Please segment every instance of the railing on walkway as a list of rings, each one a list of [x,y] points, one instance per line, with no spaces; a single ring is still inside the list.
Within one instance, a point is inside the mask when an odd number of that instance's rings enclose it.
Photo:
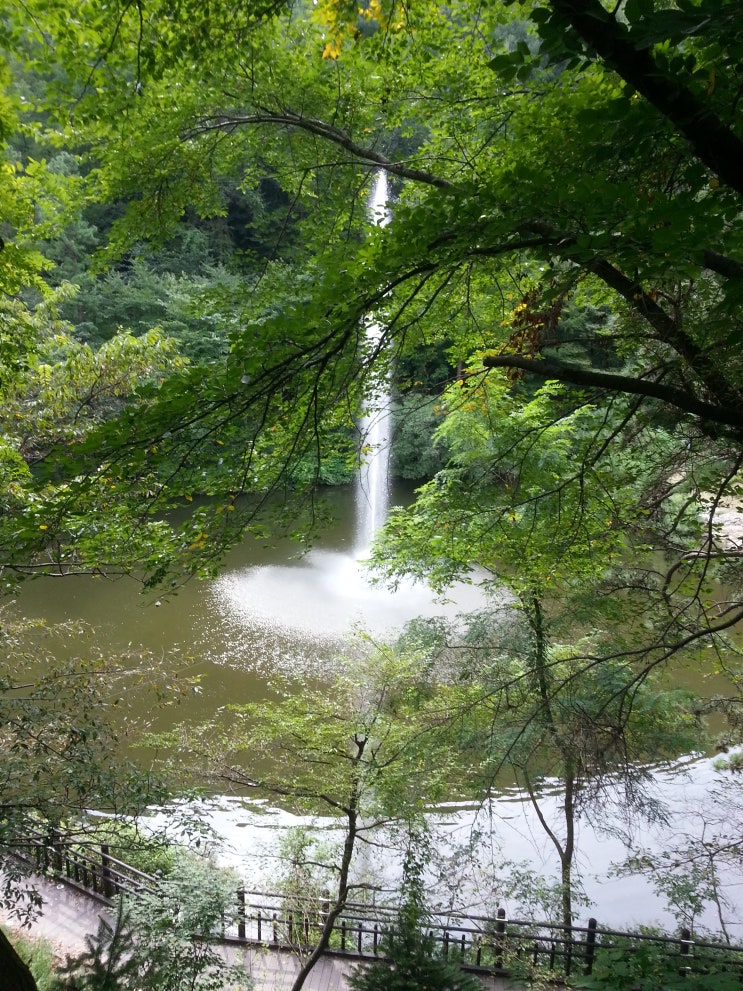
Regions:
[[[526,969],[564,976],[592,973],[596,962],[618,953],[630,956],[650,951],[661,954],[671,967],[682,973],[728,972],[736,974],[743,985],[743,947],[695,940],[687,929],[676,938],[647,933],[629,933],[600,927],[595,919],[590,919],[588,925],[567,927],[558,924],[507,918],[505,909],[499,909],[496,917],[433,912],[426,928],[445,958],[456,960],[463,968],[503,975]],[[325,899],[308,909],[289,908],[280,895],[240,890],[238,895],[238,910],[231,928],[225,934],[232,941],[278,949],[308,950],[315,944],[330,907]],[[371,958],[384,953],[383,936],[394,931],[395,909],[348,903],[333,929],[329,952]]]
[[[107,844],[96,846],[63,836],[52,828],[46,832],[29,827],[13,844],[13,854],[35,865],[39,873],[51,875],[78,887],[104,903],[112,904],[112,899],[120,894],[133,895],[144,892],[158,893],[158,879],[141,871],[111,855]]]
[[[495,917],[436,912],[428,918],[427,929],[444,957],[457,960],[464,968],[505,975],[524,968],[560,976],[591,974],[595,966],[611,954],[622,954],[626,958],[649,952],[661,953],[671,966],[684,974],[734,973],[743,986],[743,947],[695,940],[686,929],[677,938],[645,933],[628,933],[599,927],[594,918],[584,927],[506,918],[505,909],[499,909]],[[110,855],[108,846],[94,848],[54,832],[30,828],[13,845],[13,853],[34,865],[38,871],[72,884],[110,906],[115,895],[157,894],[168,881],[155,878]],[[318,899],[291,900],[278,894],[239,889],[233,909],[225,914],[222,941],[279,950],[307,951],[316,944],[331,907],[327,892]],[[335,922],[328,952],[360,958],[373,958],[384,954],[384,936],[394,932],[395,908],[349,902]]]

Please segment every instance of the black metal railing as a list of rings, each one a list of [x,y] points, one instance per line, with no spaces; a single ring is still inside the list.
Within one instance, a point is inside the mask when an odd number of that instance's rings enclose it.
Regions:
[[[683,974],[733,973],[743,982],[743,946],[696,940],[687,929],[677,937],[649,933],[625,932],[600,927],[594,918],[585,926],[565,926],[549,922],[508,919],[504,909],[499,909],[495,917],[434,912],[427,919],[427,932],[444,957],[457,961],[465,968],[503,975],[526,969],[559,977],[592,973],[596,965],[618,954],[628,959],[650,951],[662,955],[668,965]],[[11,845],[13,854],[24,858],[40,872],[69,883],[110,905],[116,895],[158,894],[167,882],[149,875],[112,856],[107,845],[96,847],[52,830],[30,828]],[[226,942],[267,947],[276,950],[308,950],[316,945],[332,907],[327,891],[318,898],[292,899],[276,893],[239,889],[233,907],[225,913],[221,937]],[[385,950],[385,938],[394,938],[396,914],[395,908],[348,902],[334,923],[327,952],[363,958],[381,957]]]
[[[45,830],[28,828],[21,837],[17,837],[11,846],[13,854],[33,864],[41,874],[50,875],[74,885],[105,903],[112,904],[113,898],[120,894],[135,895],[143,892],[157,893],[159,883],[158,879],[112,856],[108,844],[94,845],[78,838],[65,836],[53,829]]]
[[[629,958],[651,950],[664,958],[666,964],[680,973],[734,973],[743,983],[743,946],[694,939],[688,930],[682,930],[678,937],[646,933],[632,933],[600,927],[596,919],[590,919],[587,925],[567,927],[556,923],[507,918],[505,910],[500,908],[495,917],[434,912],[428,919],[427,932],[444,957],[458,961],[464,968],[505,975],[518,970],[543,971],[558,977],[592,973],[597,962],[606,962],[613,953]],[[300,905],[277,894],[240,889],[237,893],[237,913],[224,935],[232,941],[278,949],[310,949],[316,943],[330,907],[326,896]],[[333,928],[328,952],[373,958],[384,953],[384,937],[394,933],[395,909],[348,902]]]

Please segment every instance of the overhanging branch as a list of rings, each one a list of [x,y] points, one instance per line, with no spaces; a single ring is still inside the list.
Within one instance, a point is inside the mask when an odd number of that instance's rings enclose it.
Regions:
[[[690,143],[696,156],[728,186],[743,196],[743,142],[698,96],[677,80],[661,70],[654,60],[648,48],[636,46],[626,28],[597,0],[551,0],[552,9],[566,20],[583,41],[613,70],[647,99]]]
[[[382,168],[390,174],[443,189],[455,189],[453,183],[428,171],[411,168],[403,163],[393,162],[380,152],[356,143],[347,132],[324,121],[289,111],[275,112],[267,110],[241,116],[221,114],[202,117],[185,136],[192,137],[214,131],[230,132],[244,126],[268,124],[300,129],[330,142],[342,148],[358,160]]]
[[[586,265],[590,271],[616,292],[646,320],[657,332],[660,340],[669,345],[683,358],[709,391],[720,398],[723,406],[737,405],[739,397],[734,395],[721,372],[719,361],[702,350],[683,330],[680,322],[671,317],[642,286],[627,276],[607,260],[597,258]],[[741,424],[740,414],[737,423]]]
[[[591,369],[517,355],[487,355],[482,362],[486,368],[513,368],[535,374],[545,379],[551,379],[582,387],[598,388],[608,392],[616,392],[655,398],[684,412],[699,417],[704,421],[734,428],[734,434],[743,435],[743,409],[734,409],[700,400],[681,389],[644,379],[616,374],[600,372]]]

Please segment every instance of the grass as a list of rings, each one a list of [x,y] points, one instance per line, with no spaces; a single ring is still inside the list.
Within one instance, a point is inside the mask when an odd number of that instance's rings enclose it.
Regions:
[[[28,965],[40,991],[50,991],[55,975],[55,955],[51,945],[43,939],[30,937],[16,931],[11,934],[5,930],[11,939],[15,950]]]

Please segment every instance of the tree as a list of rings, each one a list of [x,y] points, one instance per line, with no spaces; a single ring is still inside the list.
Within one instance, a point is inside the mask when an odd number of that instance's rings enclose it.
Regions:
[[[651,573],[629,558],[626,535],[642,518],[643,464],[633,449],[592,464],[590,449],[595,442],[597,411],[589,404],[570,414],[555,418],[563,387],[555,383],[542,387],[531,399],[512,397],[507,379],[468,374],[446,393],[446,410],[436,436],[449,452],[449,465],[419,490],[412,506],[395,509],[373,548],[372,565],[388,581],[411,576],[444,591],[455,581],[472,580],[496,590],[492,613],[471,639],[479,659],[469,666],[476,687],[457,704],[475,722],[458,746],[465,754],[471,746],[493,781],[503,767],[509,767],[531,803],[560,860],[561,923],[573,924],[574,863],[578,821],[611,804],[624,813],[659,814],[643,787],[643,763],[698,747],[701,738],[690,696],[654,689],[647,668],[651,639],[633,664],[632,635],[637,623],[656,624],[659,640],[683,636],[686,602],[674,603],[675,590],[655,584]],[[541,781],[558,780],[561,793],[561,824],[550,823],[543,809]],[[516,613],[523,637],[510,644],[492,634],[509,610]],[[513,594],[516,603],[503,605],[504,588]]]
[[[530,395],[515,395],[509,379],[478,375],[476,355],[471,370],[445,394],[436,438],[449,452],[449,465],[418,491],[415,504],[394,511],[375,548],[371,564],[389,581],[407,575],[429,582],[440,591],[456,580],[470,580],[479,567],[478,581],[514,592],[539,654],[554,636],[566,641],[594,631],[585,660],[587,667],[621,655],[639,671],[662,663],[685,646],[688,653],[706,635],[723,663],[728,646],[714,630],[726,626],[728,619],[717,600],[699,595],[700,572],[711,578],[710,569],[691,551],[669,570],[648,554],[648,542],[673,554],[712,533],[699,517],[700,491],[705,485],[703,471],[710,469],[708,451],[691,476],[660,483],[657,470],[682,444],[672,427],[626,436],[622,449],[610,443],[623,423],[626,410],[601,409],[586,401],[574,410],[574,397],[555,382]],[[638,624],[644,628],[642,645],[637,642]]]
[[[73,288],[65,285],[31,307],[16,298],[3,301],[0,307],[9,338],[17,350],[13,361],[7,361],[0,389],[2,400],[0,458],[4,468],[0,496],[3,512],[0,521],[0,560],[7,591],[20,576],[44,572],[94,571],[113,561],[113,571],[129,570],[132,562],[164,553],[172,536],[171,529],[158,520],[137,520],[121,505],[114,476],[98,476],[92,489],[65,471],[72,451],[101,424],[116,418],[126,407],[141,407],[137,392],[148,383],[155,389],[163,376],[177,371],[184,363],[174,342],[154,328],[138,338],[122,330],[96,350],[73,339],[70,325],[59,318],[58,306],[75,293]],[[128,489],[147,489],[148,478],[128,479]]]
[[[447,747],[457,768],[448,795],[479,801],[502,788],[504,771],[532,809],[548,843],[558,857],[557,884],[540,886],[545,898],[537,897],[535,872],[511,862],[503,849],[495,859],[506,877],[491,876],[487,886],[501,897],[508,888],[521,902],[529,889],[527,916],[555,918],[567,928],[575,924],[574,908],[582,892],[578,867],[580,825],[585,821],[600,831],[631,835],[644,824],[666,821],[666,809],[656,795],[649,767],[705,746],[698,703],[693,693],[665,687],[660,679],[647,674],[640,678],[630,664],[609,656],[586,664],[586,638],[564,645],[547,636],[548,624],[542,625],[540,641],[526,618],[508,617],[514,606],[501,603],[500,609],[458,620],[460,625],[420,622],[409,632],[401,650],[415,646],[434,674],[428,693],[419,698],[418,723],[427,727],[427,739],[441,752]],[[463,884],[456,861],[442,867],[442,879],[453,876],[452,896],[455,901]],[[462,856],[465,864],[478,858],[475,845]]]
[[[174,341],[152,326],[137,337],[121,329],[97,349],[81,342],[59,312],[75,298],[75,288],[63,281],[51,290],[42,275],[51,263],[38,251],[68,227],[70,198],[83,184],[77,169],[67,166],[74,157],[62,151],[51,163],[21,155],[11,142],[22,130],[26,138],[49,139],[43,120],[21,122],[24,96],[20,87],[11,88],[9,67],[3,60],[0,71],[4,92],[0,101],[0,135],[6,163],[0,169],[3,237],[0,241],[0,398],[2,402],[2,437],[0,441],[0,559],[4,593],[14,590],[18,576],[45,572],[98,571],[111,560],[119,572],[145,556],[163,554],[173,534],[161,520],[135,519],[119,501],[113,477],[98,477],[92,501],[64,465],[70,451],[98,426],[143,402],[136,392],[147,385],[155,391],[162,378],[184,366]],[[0,671],[3,777],[0,793],[0,843],[3,865],[2,904],[21,917],[41,905],[33,888],[28,901],[18,882],[30,868],[13,857],[30,827],[48,829],[51,843],[56,830],[86,831],[85,811],[92,807],[118,815],[135,815],[150,802],[165,798],[163,786],[124,757],[124,739],[135,729],[125,713],[127,692],[145,685],[162,699],[187,691],[142,652],[108,658],[88,640],[93,635],[78,624],[52,629],[16,620],[5,610],[1,620],[4,656]],[[21,982],[31,979],[10,942],[0,939],[0,972]],[[11,18],[0,27],[0,45],[10,51],[9,62],[19,68]],[[49,512],[55,502],[65,520],[51,542]],[[134,484],[146,488],[149,480],[143,475]]]
[[[74,340],[69,325],[58,319],[56,306],[75,292],[67,285],[34,309],[32,320],[37,336],[26,353],[25,366],[13,380],[4,382],[2,425],[5,445],[13,447],[26,463],[32,465],[43,460],[52,448],[68,447],[104,420],[115,418],[143,380],[156,380],[182,364],[174,341],[165,337],[155,328],[138,337],[122,330],[96,349]],[[10,305],[6,309],[7,320],[19,323],[24,319],[21,307]]]
[[[560,923],[570,928],[574,923],[574,902],[581,883],[576,867],[580,822],[605,824],[609,808],[618,822],[645,823],[664,819],[664,809],[653,794],[647,763],[671,760],[699,745],[703,737],[694,715],[694,700],[690,693],[665,690],[649,681],[637,687],[632,669],[606,662],[587,672],[580,661],[573,663],[567,651],[554,646],[548,653],[544,670],[496,661],[489,676],[479,683],[480,700],[470,697],[474,726],[465,737],[476,754],[485,751],[485,769],[491,780],[498,771],[509,768],[532,808],[559,861]],[[549,797],[557,793],[556,811],[549,812]]]
[[[425,905],[424,876],[424,863],[421,855],[425,847],[420,838],[412,838],[405,856],[402,887],[403,899],[395,923],[384,934],[380,947],[382,958],[365,967],[356,967],[349,983],[354,991],[415,991],[421,987],[433,991],[481,991],[483,984],[474,977],[464,972],[457,962],[442,958],[436,947],[432,933],[424,931],[427,921]]]
[[[400,658],[381,650],[359,669],[350,669],[323,689],[289,683],[276,701],[232,706],[211,723],[198,727],[184,726],[158,739],[179,751],[180,759],[192,763],[196,773],[203,776],[207,767],[212,783],[279,797],[292,809],[307,815],[325,814],[335,817],[343,837],[322,866],[323,883],[328,883],[327,909],[319,912],[307,882],[306,836],[293,843],[292,858],[303,884],[302,909],[317,931],[316,941],[303,959],[292,990],[299,991],[315,963],[328,947],[335,923],[356,891],[362,894],[370,882],[355,877],[353,870],[358,844],[379,842],[391,824],[416,822],[424,802],[435,801],[456,760],[446,741],[439,747],[417,718],[417,697],[425,680],[414,658]],[[297,899],[293,885],[291,900]]]
[[[16,952],[4,932],[0,929],[0,960],[2,960],[4,974],[10,988],[14,991],[37,991],[36,983],[27,964]]]
[[[161,482],[131,497],[138,513],[199,490],[226,493],[235,514],[205,513],[192,536],[207,532],[215,556],[258,518],[265,502],[235,503],[236,494],[294,486],[297,463],[316,462],[359,408],[366,382],[392,354],[412,353],[426,342],[445,341],[453,364],[479,351],[480,368],[508,368],[514,388],[534,375],[576,386],[612,415],[613,428],[597,433],[596,458],[676,415],[680,426],[658,465],[648,501],[680,470],[688,481],[703,469],[715,510],[724,493],[734,494],[740,443],[740,188],[729,166],[740,140],[732,120],[742,33],[732,0],[602,6],[599,0],[554,0],[542,8],[524,1],[473,12],[465,1],[452,8],[368,6],[363,14],[343,3],[324,3],[311,18],[247,4],[222,4],[196,15],[204,30],[197,40],[183,20],[186,10],[127,7],[116,21],[94,5],[79,22],[60,31],[58,6],[43,4],[37,19],[58,42],[53,56],[66,64],[76,135],[84,134],[97,161],[88,190],[128,201],[127,213],[114,227],[111,252],[123,250],[135,238],[162,238],[176,224],[187,202],[204,215],[226,210],[219,183],[238,172],[246,184],[270,173],[280,176],[302,239],[293,272],[273,271],[271,299],[246,302],[225,363],[175,378],[141,416],[126,417],[82,448],[75,469],[128,476],[144,467]],[[364,220],[356,198],[370,170],[382,167],[400,184],[393,224],[360,242]],[[609,305],[614,314],[576,363],[575,342],[562,339],[559,314],[569,301]],[[678,568],[697,580],[712,567],[737,565],[737,551],[716,541],[714,515],[695,552],[676,546]],[[361,343],[360,319],[373,310],[385,319],[386,334],[371,351]],[[38,66],[49,60],[50,50],[30,33],[21,43]],[[54,104],[65,123],[64,86],[55,85]],[[734,606],[719,617],[719,630],[733,623],[741,611]],[[158,578],[177,570],[174,559],[151,569]],[[414,153],[415,164],[386,155],[385,148]],[[197,456],[207,465],[205,476],[189,470]],[[199,569],[204,553],[188,558],[187,568]],[[207,50],[219,25],[219,50]],[[27,9],[11,24],[27,24]],[[214,456],[217,437],[227,449]]]
[[[667,850],[655,851],[639,846],[629,851],[626,861],[614,867],[618,877],[630,873],[646,875],[658,894],[663,897],[677,924],[700,936],[721,937],[727,944],[734,941],[729,925],[736,911],[729,894],[739,882],[743,865],[743,848],[735,826],[740,816],[741,793],[739,782],[731,779],[723,761],[718,760],[716,770],[720,772],[712,786],[691,805],[685,816],[686,824],[680,824]],[[707,909],[712,909],[717,917],[713,933],[702,925],[701,915]]]
[[[115,991],[122,987],[135,987],[144,991],[222,991],[226,986],[243,989],[253,985],[241,966],[228,964],[215,946],[238,881],[229,871],[221,870],[209,859],[181,853],[170,876],[161,883],[159,892],[140,895],[130,903],[125,899],[119,900],[113,924],[102,918],[96,936],[86,936],[86,951],[74,958],[68,958],[56,990]]]
[[[32,869],[32,849],[25,864],[13,854],[24,849],[28,830],[48,829],[51,844],[55,833],[71,830],[83,837],[89,826],[86,811],[93,808],[116,815],[136,815],[152,802],[164,801],[166,792],[161,782],[128,759],[123,745],[128,736],[142,730],[128,717],[126,698],[130,691],[151,690],[174,698],[166,671],[156,671],[153,660],[143,654],[109,658],[97,648],[89,632],[79,622],[54,628],[13,619],[7,609],[2,614],[3,663],[0,672],[0,750],[3,772],[0,788],[0,854],[3,870],[0,905],[23,921],[42,906],[37,892],[21,883]],[[0,940],[0,966],[4,975],[20,964],[10,942],[3,936]]]

